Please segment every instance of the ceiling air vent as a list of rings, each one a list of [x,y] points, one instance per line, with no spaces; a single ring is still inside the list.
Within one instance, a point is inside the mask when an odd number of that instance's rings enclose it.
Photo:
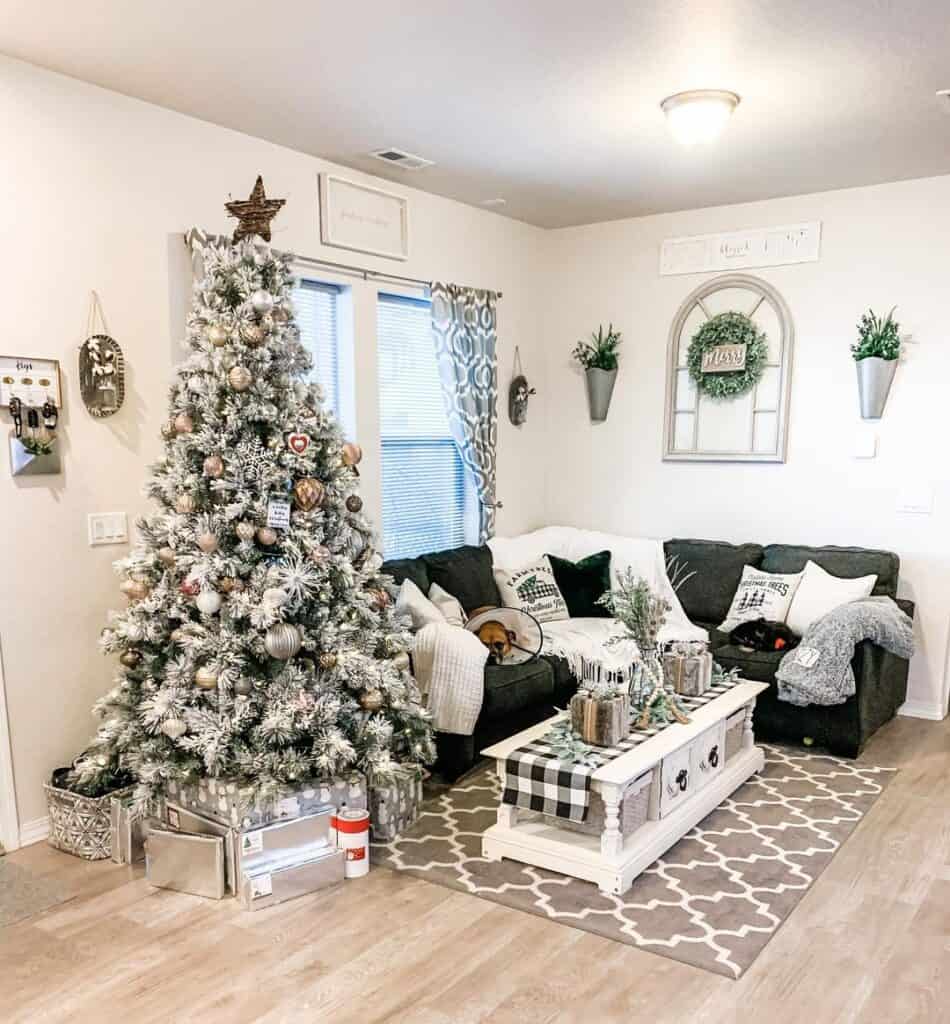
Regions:
[[[386,148],[371,152],[371,156],[393,166],[408,170],[418,170],[433,165],[435,162],[395,148]]]

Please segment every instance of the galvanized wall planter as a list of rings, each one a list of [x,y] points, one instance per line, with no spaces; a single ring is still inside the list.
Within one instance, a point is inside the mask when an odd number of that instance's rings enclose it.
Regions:
[[[115,340],[106,334],[96,334],[88,338],[80,348],[79,363],[81,395],[88,411],[93,417],[102,418],[112,415],[120,409],[125,398],[124,369],[124,358],[121,348]]]

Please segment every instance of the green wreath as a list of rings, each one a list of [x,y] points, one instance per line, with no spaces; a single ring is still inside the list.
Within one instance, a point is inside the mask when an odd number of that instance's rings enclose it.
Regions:
[[[697,331],[691,340],[687,356],[687,368],[699,391],[718,399],[730,399],[746,393],[756,384],[763,374],[768,357],[768,345],[765,333],[745,314],[732,311],[713,316]],[[720,373],[702,373],[702,354],[708,349],[724,344],[741,344],[746,346],[745,369]]]

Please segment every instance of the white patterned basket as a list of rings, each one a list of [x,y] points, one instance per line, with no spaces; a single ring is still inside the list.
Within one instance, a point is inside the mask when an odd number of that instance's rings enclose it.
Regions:
[[[88,860],[108,859],[111,855],[111,801],[113,797],[123,798],[131,795],[133,787],[117,790],[98,798],[91,798],[47,784],[43,786],[46,794],[49,818],[48,843],[55,848]]]
[[[625,839],[647,821],[654,772],[650,770],[629,784],[621,800],[620,813],[620,832]],[[604,829],[606,818],[606,810],[602,797],[596,791],[591,790],[587,816],[584,822],[577,822],[551,815],[542,816],[549,823],[573,831],[591,835],[600,835]]]
[[[741,750],[746,713],[744,708],[729,718],[726,723],[725,734],[725,764]]]

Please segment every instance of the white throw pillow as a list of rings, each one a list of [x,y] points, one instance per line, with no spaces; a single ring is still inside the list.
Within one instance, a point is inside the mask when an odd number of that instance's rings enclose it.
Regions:
[[[441,623],[446,620],[439,609],[433,604],[413,581],[405,579],[401,585],[397,597],[395,608],[395,614],[409,616],[414,632],[431,623]]]
[[[463,626],[468,619],[459,601],[436,583],[432,583],[429,589],[428,598],[442,616],[443,620],[451,625]]]
[[[730,632],[742,623],[762,618],[771,621],[784,622],[802,577],[803,573],[789,574],[768,573],[751,566],[746,565],[726,618],[718,628],[724,632]]]
[[[556,583],[550,561],[545,555],[514,571],[495,567],[494,576],[504,606],[517,608],[531,614],[540,622],[561,620],[569,618],[567,605]]]
[[[858,578],[839,578],[829,573],[812,561],[807,561],[801,581],[792,601],[786,620],[791,630],[802,637],[810,625],[837,607],[870,596],[877,580],[877,575],[870,575]]]

